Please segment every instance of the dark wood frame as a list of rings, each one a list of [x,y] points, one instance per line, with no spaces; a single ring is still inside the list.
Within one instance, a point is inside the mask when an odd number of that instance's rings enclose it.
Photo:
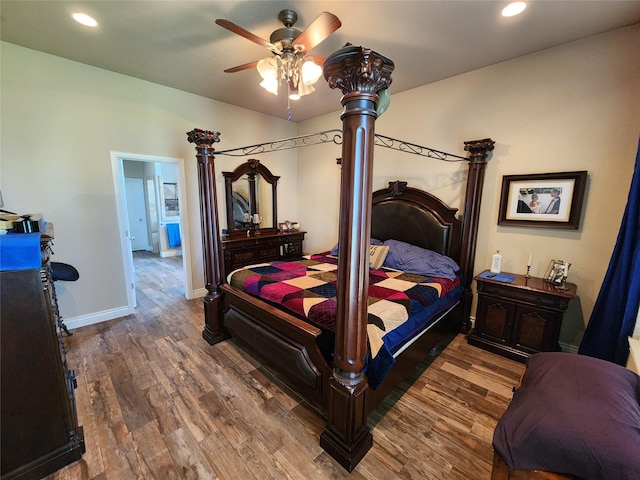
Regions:
[[[258,213],[256,209],[257,200],[255,183],[257,175],[260,175],[265,181],[271,185],[272,191],[272,210],[271,214],[272,220],[272,225],[267,227],[261,228],[260,230],[267,233],[277,232],[277,184],[280,177],[275,175],[257,159],[250,159],[246,162],[241,164],[232,172],[221,172],[225,180],[225,186],[227,213],[227,229],[230,234],[240,231],[245,235],[246,229],[237,230],[235,227],[233,212],[233,183],[246,174],[249,179],[249,192],[250,196],[249,200],[250,212],[252,215]]]
[[[388,189],[372,194],[374,127],[376,116],[377,92],[388,87],[394,66],[390,60],[368,49],[348,45],[328,57],[324,65],[325,78],[332,88],[339,87],[343,92],[343,135],[339,241],[343,245],[359,245],[358,249],[345,249],[338,258],[336,330],[333,367],[327,364],[316,345],[321,330],[225,284],[216,191],[213,143],[219,142],[219,132],[196,129],[187,133],[189,142],[196,144],[197,153],[204,260],[207,294],[204,300],[205,325],[203,336],[211,345],[233,336],[241,339],[272,365],[285,372],[288,381],[326,416],[327,424],[319,444],[348,471],[352,471],[372,445],[373,440],[366,417],[386,395],[449,332],[458,327],[462,315],[463,330],[468,330],[472,296],[471,287],[484,174],[488,155],[495,143],[489,139],[465,142],[469,166],[462,222],[455,217],[456,209],[451,209],[434,197],[394,182]],[[377,214],[374,206],[388,205],[395,202],[421,212],[437,226],[441,248],[458,262],[464,275],[465,293],[459,307],[425,334],[397,359],[395,367],[376,390],[369,388],[364,370],[367,352],[366,332],[369,249],[372,220]],[[388,231],[378,231],[375,224],[373,233],[383,237]],[[410,237],[423,237],[418,227]]]
[[[509,226],[520,226],[562,229],[579,229],[583,200],[586,187],[587,171],[576,171],[574,172],[566,172],[503,176],[498,225]],[[518,200],[518,195],[513,190],[519,187],[515,183],[521,183],[522,187],[539,188],[551,188],[565,182],[573,182],[569,195],[571,200],[567,211],[568,215],[566,221],[549,220],[549,214],[517,213],[514,205]],[[562,200],[567,201],[567,194]]]

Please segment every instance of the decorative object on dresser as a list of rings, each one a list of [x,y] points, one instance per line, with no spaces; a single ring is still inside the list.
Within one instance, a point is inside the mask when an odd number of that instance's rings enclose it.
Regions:
[[[7,234],[0,238],[2,254],[2,270],[0,274],[1,364],[1,464],[0,471],[3,480],[41,478],[80,458],[85,450],[83,430],[78,424],[75,402],[75,372],[68,368],[62,333],[62,327],[49,260],[51,252],[50,243],[53,237],[53,226],[47,223],[44,232]]]
[[[571,265],[571,263],[561,260],[556,260],[552,259],[547,269],[543,278],[547,282],[555,285],[559,288],[564,288],[568,276],[568,272]]]
[[[292,222],[288,220],[285,221],[278,224],[278,227],[281,232],[294,231],[298,231],[299,229],[299,224],[296,222]]]
[[[342,131],[329,131],[218,152],[212,146],[219,141],[219,132],[195,129],[187,133],[189,142],[195,144],[199,175],[200,203],[203,222],[203,246],[207,291],[204,301],[204,338],[213,344],[234,336],[269,363],[328,421],[320,439],[320,445],[345,469],[351,472],[374,443],[367,422],[368,413],[437,345],[468,325],[472,294],[471,285],[484,172],[488,156],[495,143],[490,138],[465,142],[466,158],[374,134],[378,92],[389,87],[394,64],[388,59],[364,47],[346,46],[331,55],[324,64],[325,77],[331,87],[342,89],[344,110]],[[227,283],[222,271],[222,242],[219,238],[219,218],[216,206],[215,155],[243,156],[314,145],[324,143],[342,144],[339,244],[344,246],[337,259],[335,300],[336,304],[334,354],[330,362],[325,359],[319,343],[323,338],[323,329]],[[369,274],[369,245],[372,237],[382,240],[399,240],[449,256],[458,264],[463,280],[449,311],[438,314],[430,328],[421,330],[421,336],[401,352],[396,352],[395,363],[375,390],[369,385],[366,372]],[[433,159],[468,162],[468,171],[462,220],[456,216],[457,211],[432,195],[406,186],[406,182],[391,182],[388,188],[372,192],[373,145]]]
[[[562,229],[579,229],[583,199],[586,187],[587,171],[577,171],[575,172],[564,172],[529,175],[511,175],[503,176],[498,225],[509,226],[520,226]]]
[[[564,313],[568,307],[569,301],[576,297],[577,288],[575,284],[565,283],[563,288],[559,288],[541,278],[515,274],[499,274],[508,278],[501,280],[500,276],[492,277],[486,271],[476,277],[478,296],[475,327],[468,339],[468,343],[524,363],[530,354],[545,351],[559,351],[558,340]]]

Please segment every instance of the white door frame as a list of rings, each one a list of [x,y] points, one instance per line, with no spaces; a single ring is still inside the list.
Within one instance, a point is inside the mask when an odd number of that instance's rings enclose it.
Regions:
[[[188,211],[185,194],[186,190],[184,160],[185,159],[110,151],[112,169],[121,249],[124,271],[124,280],[127,287],[127,295],[128,313],[132,315],[136,306],[135,284],[133,274],[133,258],[129,238],[123,161],[128,160],[152,163],[161,162],[177,164],[179,180],[178,201],[180,208],[180,223],[184,279],[185,298],[189,299],[194,298],[191,269],[189,229],[187,225],[188,221]]]

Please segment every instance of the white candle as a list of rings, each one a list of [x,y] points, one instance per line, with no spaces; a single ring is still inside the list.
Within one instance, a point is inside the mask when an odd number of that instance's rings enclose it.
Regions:
[[[531,266],[532,258],[532,254],[530,254],[528,259],[528,263],[527,266],[529,267]]]

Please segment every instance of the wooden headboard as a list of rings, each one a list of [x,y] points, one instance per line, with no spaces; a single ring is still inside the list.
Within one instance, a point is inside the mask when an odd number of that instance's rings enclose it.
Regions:
[[[446,255],[460,263],[460,247],[462,236],[462,222],[456,217],[457,209],[449,207],[436,197],[424,191],[408,187],[406,182],[389,182],[389,188],[379,190],[373,193],[372,208],[372,237],[382,241],[393,239],[402,241]]]

